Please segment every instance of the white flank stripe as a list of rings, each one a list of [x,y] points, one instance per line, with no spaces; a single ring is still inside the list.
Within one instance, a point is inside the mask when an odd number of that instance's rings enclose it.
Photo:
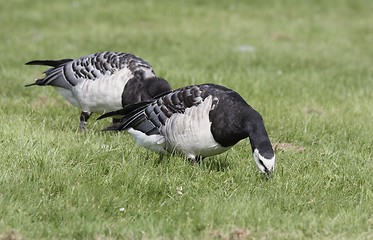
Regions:
[[[122,93],[126,84],[133,76],[132,72],[128,68],[124,68],[117,72],[112,75],[105,75],[92,81],[93,80],[85,80],[80,83],[73,88],[73,94],[76,98],[80,100],[79,106],[83,111],[90,112],[102,113],[117,110],[122,108],[122,103],[121,99]]]
[[[76,107],[80,108],[80,105],[76,98],[74,97],[71,90],[68,90],[64,88],[56,87],[56,88],[61,95],[71,104]]]
[[[212,100],[212,96],[208,96],[200,105],[186,109],[185,114],[173,114],[170,119],[167,120],[165,126],[161,127],[161,131],[166,138],[168,151],[172,152],[174,151],[184,153],[189,159],[198,156],[206,157],[222,153],[230,148],[223,147],[214,140],[211,131],[211,123],[209,119],[209,111],[211,110]]]
[[[130,133],[135,140],[136,138],[136,143],[140,146],[141,146],[159,153],[167,153],[165,149],[165,140],[163,136],[161,135],[147,135],[144,133],[140,131],[136,130],[132,128],[127,129],[127,130],[129,134]]]

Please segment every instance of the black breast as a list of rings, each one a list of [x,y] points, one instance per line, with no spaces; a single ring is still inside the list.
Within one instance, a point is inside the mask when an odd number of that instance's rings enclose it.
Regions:
[[[212,109],[209,114],[210,121],[212,122],[211,129],[212,134],[216,142],[217,142],[224,147],[228,147],[234,145],[241,140],[249,136],[249,132],[247,128],[248,120],[250,113],[255,115],[256,111],[250,107],[240,95],[236,92],[230,89],[221,86],[213,85],[213,88],[210,84],[209,86],[204,92],[204,94],[211,95],[217,100],[213,101]]]

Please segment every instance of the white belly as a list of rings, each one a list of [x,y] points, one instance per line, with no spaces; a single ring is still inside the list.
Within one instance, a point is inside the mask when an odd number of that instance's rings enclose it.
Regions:
[[[73,92],[64,88],[56,87],[57,91],[71,104],[76,107],[80,108],[80,105],[78,101],[72,93]]]
[[[186,109],[185,114],[175,114],[171,116],[171,118],[166,121],[166,125],[160,129],[165,138],[168,152],[181,152],[189,158],[193,158],[197,156],[207,157],[219,154],[228,150],[231,147],[223,147],[218,143],[214,139],[211,132],[211,123],[209,119],[209,111],[211,110],[212,102],[212,96],[208,96],[201,105]]]
[[[138,145],[154,151],[160,153],[168,153],[165,149],[165,138],[161,135],[147,135],[140,131],[132,129],[134,128],[131,128],[127,129],[127,132],[131,134],[134,139],[136,139],[136,142]]]
[[[74,87],[72,93],[76,98],[80,108],[84,111],[89,112],[102,113],[122,109],[122,95],[124,88],[130,78],[131,79],[133,77],[132,72],[125,68],[117,72],[112,75],[106,75],[99,78],[93,81],[91,80],[85,80],[80,83]]]

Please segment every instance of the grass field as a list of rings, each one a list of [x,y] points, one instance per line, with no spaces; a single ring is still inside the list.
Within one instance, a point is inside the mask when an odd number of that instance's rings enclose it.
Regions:
[[[16,0],[0,2],[0,122],[0,240],[23,239],[317,239],[373,239],[373,2],[368,0],[288,1],[170,1],[115,1],[68,0],[64,1],[37,1]],[[244,140],[224,154],[208,159],[199,167],[192,166],[179,157],[169,157],[159,162],[157,154],[136,146],[129,135],[105,133],[99,131],[110,123],[108,119],[96,123],[94,116],[88,125],[89,131],[83,134],[78,131],[79,110],[69,105],[50,87],[23,88],[24,84],[30,83],[46,68],[24,65],[28,60],[73,58],[100,51],[121,51],[134,53],[150,62],[158,75],[167,78],[174,88],[191,84],[208,82],[222,84],[236,90],[263,115],[271,140],[276,147],[277,163],[274,177],[267,181],[260,175],[252,158],[250,145]]]

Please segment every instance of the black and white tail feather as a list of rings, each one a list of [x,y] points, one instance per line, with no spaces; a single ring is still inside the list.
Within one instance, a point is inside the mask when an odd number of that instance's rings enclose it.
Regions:
[[[110,131],[119,131],[126,130],[134,137],[139,145],[161,153],[170,153],[179,152],[192,161],[219,154],[227,150],[244,138],[248,138],[252,147],[253,158],[262,173],[272,173],[274,169],[275,155],[261,115],[250,106],[246,102],[237,92],[222,86],[211,84],[203,84],[184,87],[162,95],[156,98],[128,106],[120,110],[102,115],[99,119],[115,116],[121,118],[120,122],[111,125],[103,130]]]
[[[86,123],[93,112],[102,114],[103,113],[120,109],[128,105],[151,98],[164,92],[170,91],[171,88],[166,80],[157,77],[149,63],[138,57],[129,53],[115,52],[100,52],[76,59],[48,60],[36,60],[26,63],[26,65],[44,65],[53,67],[44,71],[45,77],[38,79],[33,83],[25,85],[26,87],[36,85],[41,86],[45,86],[49,85],[55,87],[68,102],[82,110],[80,121],[80,127],[84,128]]]

